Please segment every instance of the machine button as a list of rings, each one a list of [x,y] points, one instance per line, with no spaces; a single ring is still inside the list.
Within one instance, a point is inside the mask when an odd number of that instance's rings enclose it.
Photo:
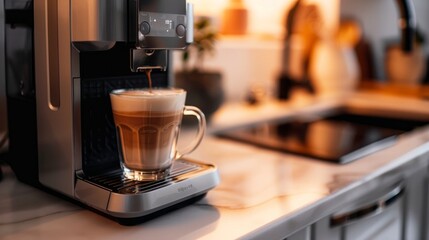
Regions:
[[[145,21],[143,21],[140,25],[140,32],[144,35],[146,35],[150,33],[151,29],[151,27],[149,23]]]
[[[180,38],[185,36],[186,34],[186,28],[183,24],[179,24],[176,28],[176,33]]]

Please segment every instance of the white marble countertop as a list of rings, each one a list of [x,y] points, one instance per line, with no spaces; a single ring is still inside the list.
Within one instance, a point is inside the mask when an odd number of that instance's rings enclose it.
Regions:
[[[352,189],[357,190],[366,183],[413,161],[413,167],[428,164],[422,159],[429,159],[429,127],[403,135],[393,146],[345,165],[337,165],[299,156],[276,152],[207,135],[202,144],[190,157],[194,160],[213,163],[218,167],[221,180],[219,186],[209,192],[205,198],[191,205],[135,226],[123,226],[98,214],[52,195],[21,183],[15,179],[10,169],[6,166],[2,166],[6,178],[0,182],[0,239],[159,239],[233,239],[271,236],[271,239],[299,229],[302,224],[311,224],[335,209],[336,199],[345,200]],[[327,109],[345,102],[352,105],[398,109],[408,113],[429,114],[429,103],[424,101],[366,94],[361,93],[346,99],[342,98],[328,99],[298,98],[291,102],[271,102],[253,107],[233,104],[225,106],[215,115],[209,132],[235,127],[238,124],[249,124],[271,118]],[[425,158],[417,157],[425,154]]]

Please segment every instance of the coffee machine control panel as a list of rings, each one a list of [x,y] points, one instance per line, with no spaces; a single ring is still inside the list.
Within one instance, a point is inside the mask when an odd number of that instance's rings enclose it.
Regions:
[[[139,17],[139,40],[144,41],[145,36],[166,37],[176,37],[181,38],[185,37],[186,31],[185,21],[186,17],[182,15],[166,14],[140,12]]]
[[[188,11],[186,0],[140,0],[138,2],[136,48],[153,49],[184,49],[187,45],[187,32],[192,30],[192,26],[189,26],[192,15]]]

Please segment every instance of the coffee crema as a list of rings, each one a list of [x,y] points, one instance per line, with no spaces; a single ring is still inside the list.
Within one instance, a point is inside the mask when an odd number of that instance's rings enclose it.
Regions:
[[[148,89],[139,89],[121,90],[113,91],[111,95],[112,110],[125,113],[126,112],[140,112],[144,111],[159,112],[167,112],[182,111],[183,109],[186,97],[186,92],[181,89],[170,88],[172,89],[154,89],[151,91]]]

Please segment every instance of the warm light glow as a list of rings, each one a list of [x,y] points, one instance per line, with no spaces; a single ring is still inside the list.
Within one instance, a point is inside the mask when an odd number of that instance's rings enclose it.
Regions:
[[[262,2],[259,0],[242,0],[249,12],[249,21],[248,32],[252,34],[273,35],[273,36],[282,37],[282,33],[284,32],[285,16],[291,5],[296,0],[271,0],[268,2]],[[193,3],[196,15],[211,16],[219,27],[221,21],[222,11],[227,5],[229,0],[220,0],[216,1],[208,0],[189,0],[187,1]],[[326,30],[330,32],[337,30],[339,19],[339,0],[306,0],[305,2],[319,5],[325,22]]]
[[[194,5],[194,10],[196,15],[200,15],[217,16],[221,11],[223,7],[226,3],[228,1],[224,0],[213,1],[207,0],[188,0],[189,3],[193,3]]]
[[[307,0],[307,2],[315,3],[315,4],[319,5],[325,24],[326,30],[330,33],[332,33],[336,31],[338,27],[339,23],[340,7],[340,0]]]

